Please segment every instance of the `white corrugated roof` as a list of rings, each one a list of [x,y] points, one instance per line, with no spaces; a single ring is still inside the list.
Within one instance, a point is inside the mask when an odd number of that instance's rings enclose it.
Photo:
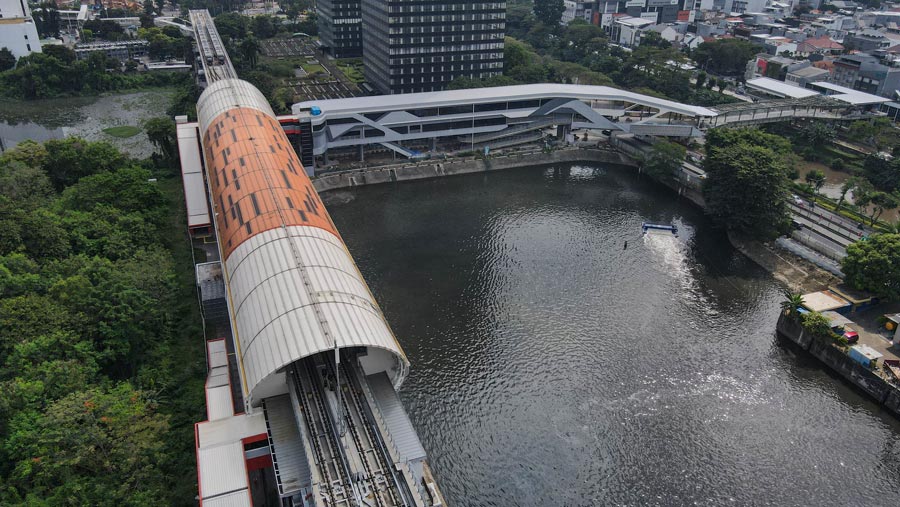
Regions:
[[[211,447],[201,448],[197,451],[200,486],[200,493],[203,498],[212,497],[241,490],[248,487],[243,444],[239,439],[228,443]]]
[[[201,154],[196,123],[177,124],[177,139],[183,182],[184,193],[187,212],[188,227],[193,227],[207,225],[211,223],[208,203],[202,171]]]
[[[401,402],[388,377],[384,372],[366,377],[386,427],[395,445],[401,459],[407,462],[426,458],[426,453],[412,424]]]
[[[268,102],[261,92],[251,84],[245,81],[237,79],[222,79],[211,83],[201,95],[197,103],[197,107],[200,132],[206,132],[211,122],[221,114],[238,107],[247,107],[254,108],[274,118],[275,116]]]
[[[390,351],[402,361],[406,359],[345,246],[337,236],[316,227],[292,226],[285,228],[273,229],[254,235],[239,245],[226,260],[227,273],[244,377],[251,394],[260,382],[290,362],[338,347],[375,347]],[[298,259],[303,268],[298,270]]]
[[[204,499],[203,502],[203,507],[252,507],[252,498],[251,500],[249,489],[244,489],[212,498]]]
[[[233,403],[230,384],[226,385],[207,389],[206,393],[207,411],[208,420],[213,421],[234,415]]]
[[[861,105],[885,103],[890,102],[891,99],[863,92],[842,86],[826,82],[816,82],[810,84],[812,85],[835,93],[827,95],[833,99],[838,100],[855,105]]]
[[[209,359],[209,367],[210,369],[223,366],[227,366],[227,353],[225,341],[226,340],[222,339],[207,342],[207,346]]]
[[[748,80],[746,84],[751,88],[763,91],[775,95],[788,98],[801,98],[819,95],[819,93],[814,91],[773,79],[764,77]]]
[[[208,421],[197,424],[197,430],[198,444],[200,448],[212,447],[237,440],[267,433],[265,419],[261,410],[251,414],[242,414],[216,421]]]
[[[503,101],[513,101],[546,98],[570,98],[586,100],[628,100],[670,111],[693,116],[716,116],[716,112],[704,107],[689,105],[605,86],[580,85],[549,83],[417,93],[322,100],[315,100],[294,104],[292,111],[296,114],[301,110],[317,105],[325,115],[387,111]]]
[[[246,463],[243,439],[267,433],[263,413],[232,415],[221,420],[204,422],[196,424],[197,436],[197,462],[201,503],[205,506],[213,505],[225,507],[253,505],[249,502]]]

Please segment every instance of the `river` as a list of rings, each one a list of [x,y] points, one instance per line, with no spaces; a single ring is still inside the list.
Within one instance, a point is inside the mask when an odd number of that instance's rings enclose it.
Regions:
[[[900,424],[801,351],[796,351],[773,334],[782,293],[773,278],[735,250],[696,208],[624,167],[579,166],[523,169],[326,193],[326,204],[413,365],[401,394],[451,506],[731,505],[899,505],[900,496]],[[677,223],[680,235],[640,235],[642,221]]]

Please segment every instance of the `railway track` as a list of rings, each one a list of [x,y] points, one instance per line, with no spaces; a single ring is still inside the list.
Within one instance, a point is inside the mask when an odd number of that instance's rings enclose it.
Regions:
[[[322,354],[296,362],[293,371],[294,387],[297,391],[303,423],[310,441],[306,445],[312,449],[316,461],[315,466],[321,494],[316,500],[318,505],[329,507],[395,507],[416,505],[403,476],[394,469],[391,459],[372,417],[372,412],[364,395],[350,357],[343,356],[338,367],[330,361],[330,354]]]

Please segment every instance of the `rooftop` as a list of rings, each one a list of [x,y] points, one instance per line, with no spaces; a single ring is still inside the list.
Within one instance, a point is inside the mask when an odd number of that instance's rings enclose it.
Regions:
[[[822,312],[839,309],[850,305],[847,301],[828,290],[816,292],[802,295],[804,302],[803,306],[811,311]]]
[[[853,89],[822,81],[808,84],[814,89],[822,89],[823,93],[833,99],[849,103],[853,105],[860,105],[877,104],[889,102],[891,99],[859,91]]]
[[[747,81],[747,86],[754,89],[773,95],[789,98],[801,98],[819,95],[819,93],[814,91],[803,88],[777,80],[765,77],[761,77]]]
[[[426,107],[434,107],[547,98],[560,97],[590,100],[621,100],[632,101],[681,114],[693,116],[715,116],[717,112],[705,107],[689,105],[605,86],[577,85],[549,83],[417,93],[309,101],[294,104],[292,109],[294,114],[317,105],[324,114],[359,114]]]

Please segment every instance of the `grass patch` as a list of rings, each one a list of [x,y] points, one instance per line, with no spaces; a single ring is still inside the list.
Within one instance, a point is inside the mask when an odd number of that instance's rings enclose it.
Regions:
[[[114,137],[121,138],[129,138],[135,136],[143,131],[138,127],[132,126],[118,126],[107,128],[102,130],[104,133]]]
[[[362,71],[359,65],[351,63],[338,62],[337,65],[338,69],[344,74],[347,79],[356,84],[362,83],[365,79]]]
[[[304,63],[300,66],[310,75],[318,73],[324,73],[326,72],[325,68],[321,65],[317,63]]]
[[[832,155],[843,159],[848,162],[858,161],[864,158],[860,155],[849,152],[832,145],[833,146],[827,146],[823,148],[823,151]]]

